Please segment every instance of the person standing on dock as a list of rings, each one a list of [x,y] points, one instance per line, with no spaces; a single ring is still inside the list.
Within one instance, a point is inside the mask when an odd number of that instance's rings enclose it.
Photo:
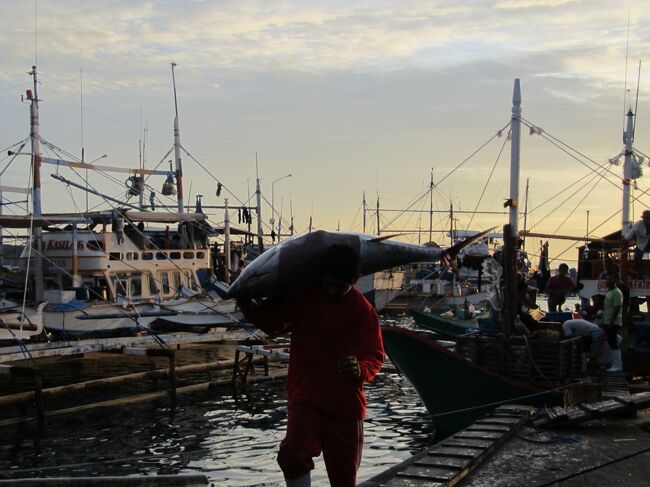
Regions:
[[[288,391],[288,421],[286,435],[280,446],[278,461],[289,487],[310,486],[310,472],[314,467],[313,459],[322,452],[330,484],[335,487],[353,487],[356,483],[356,474],[360,464],[363,441],[363,420],[366,410],[366,400],[363,390],[363,384],[373,379],[383,364],[384,352],[378,318],[374,308],[353,285],[359,276],[360,257],[357,251],[342,245],[333,245],[321,261],[320,287],[305,290],[298,296],[270,299],[259,304],[252,300],[238,300],[239,305],[248,320],[269,334],[291,332],[292,336],[287,387]]]
[[[561,307],[564,303],[566,299],[566,294],[570,291],[574,289],[575,285],[572,279],[568,275],[569,269],[567,263],[561,263],[558,268],[558,274],[550,278],[547,282],[545,287],[545,291],[548,295],[548,310],[551,312],[561,311]]]
[[[650,252],[650,210],[644,210],[642,214],[642,218],[631,226],[628,230],[623,232],[623,237],[626,242],[629,242],[635,239],[636,247],[634,257],[637,272],[640,272],[640,264],[644,253]]]
[[[605,298],[603,313],[603,325],[611,352],[610,359],[611,365],[608,371],[613,372],[619,372],[623,370],[621,352],[618,340],[618,333],[621,329],[623,324],[623,294],[617,286],[618,276],[612,273],[608,273],[607,278],[608,293]]]

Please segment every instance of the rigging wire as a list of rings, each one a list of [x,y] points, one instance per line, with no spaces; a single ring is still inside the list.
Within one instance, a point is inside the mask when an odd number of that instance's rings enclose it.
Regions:
[[[576,204],[573,209],[565,218],[561,223],[554,231],[553,233],[557,233],[560,229],[573,214],[577,210],[579,205],[595,190],[601,180],[597,180],[580,200]],[[597,179],[595,175],[593,179]]]
[[[583,182],[581,186],[576,190],[574,187],[574,192],[567,197],[553,208],[544,216],[536,222],[535,226],[531,226],[530,230],[534,229],[538,225],[545,221],[548,218],[554,215],[557,210],[562,207],[571,199],[575,196],[586,187],[592,185],[594,180],[595,180],[601,175],[595,174],[589,179]],[[561,193],[556,194],[558,197]],[[539,208],[538,206],[535,210]]]
[[[472,222],[480,204],[489,184],[503,152],[506,145],[508,141],[508,137],[506,137],[499,151],[491,170],[489,175],[486,181],[480,196],[477,202],[473,212],[467,225],[465,230],[468,230]]]

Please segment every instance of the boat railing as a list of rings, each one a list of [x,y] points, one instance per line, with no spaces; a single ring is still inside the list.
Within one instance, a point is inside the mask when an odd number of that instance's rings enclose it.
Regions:
[[[549,382],[562,382],[570,380],[579,376],[581,372],[583,346],[581,337],[560,338],[545,334],[535,337],[494,335],[474,334],[457,337],[457,352],[469,360],[477,364],[503,376],[514,379],[539,380]]]

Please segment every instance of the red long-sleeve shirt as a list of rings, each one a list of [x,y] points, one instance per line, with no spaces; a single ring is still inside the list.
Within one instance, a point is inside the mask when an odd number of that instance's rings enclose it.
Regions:
[[[242,310],[248,320],[269,334],[277,334],[290,331],[292,335],[287,388],[289,403],[308,405],[330,416],[343,419],[364,419],[366,408],[366,400],[363,390],[363,383],[372,380],[383,364],[384,352],[378,318],[374,309],[361,293],[353,288],[343,296],[334,296],[319,287],[292,298],[286,297],[264,302],[259,306],[253,302],[243,305]],[[356,356],[361,374],[361,380],[343,376],[337,369],[338,361],[347,356]]]

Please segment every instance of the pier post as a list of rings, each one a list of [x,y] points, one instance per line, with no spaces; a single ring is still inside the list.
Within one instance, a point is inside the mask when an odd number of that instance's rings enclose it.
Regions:
[[[169,369],[170,391],[170,396],[173,402],[176,398],[176,378],[175,355],[175,350],[171,349],[166,349],[160,348],[158,349],[147,349],[146,353],[151,362],[152,357],[167,357],[169,361]]]

